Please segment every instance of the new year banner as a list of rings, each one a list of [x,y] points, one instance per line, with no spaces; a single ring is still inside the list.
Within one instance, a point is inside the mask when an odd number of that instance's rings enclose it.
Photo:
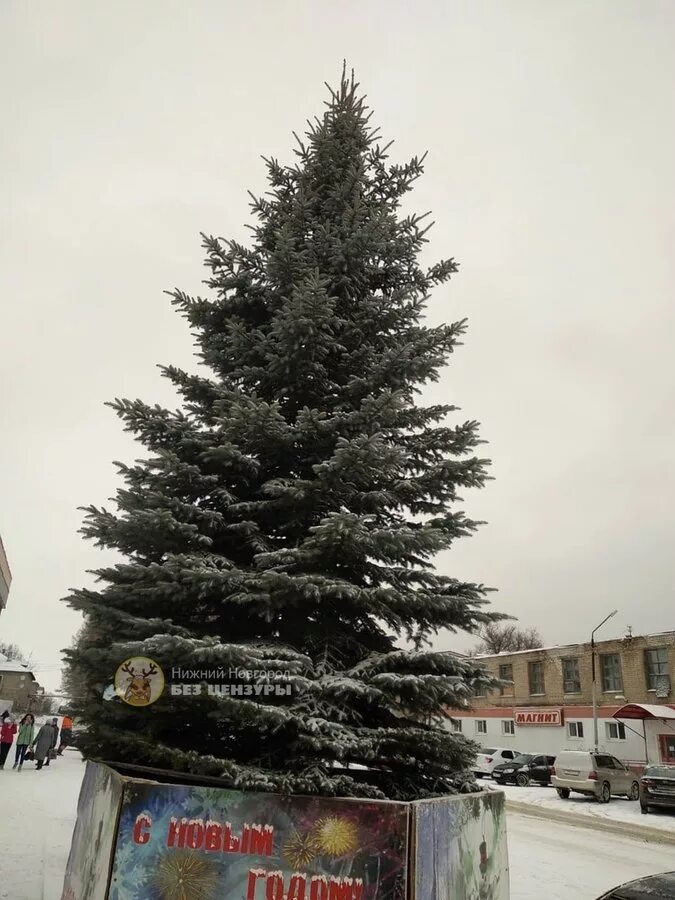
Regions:
[[[108,900],[311,900],[404,900],[406,891],[406,863],[408,832],[408,807],[404,804],[247,793],[214,788],[129,782],[125,786]]]

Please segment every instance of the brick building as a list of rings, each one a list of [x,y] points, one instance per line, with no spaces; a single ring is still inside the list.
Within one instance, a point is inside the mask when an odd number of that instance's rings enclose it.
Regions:
[[[592,688],[592,663],[590,642],[478,657],[487,670],[505,683],[502,687],[483,696],[475,696],[472,710],[452,711],[451,727],[485,746],[512,747],[522,752],[556,754],[563,749],[590,749],[593,745]],[[639,723],[614,719],[614,714],[628,703],[674,706],[673,682],[675,678],[675,631],[643,636],[628,635],[621,639],[596,642],[596,684],[599,730],[598,748],[627,761],[641,762],[646,759],[645,739]],[[672,723],[663,728],[673,729]]]
[[[23,712],[29,710],[31,701],[35,702],[40,697],[42,690],[34,675],[26,665],[16,660],[10,660],[0,653],[0,713],[6,710]]]

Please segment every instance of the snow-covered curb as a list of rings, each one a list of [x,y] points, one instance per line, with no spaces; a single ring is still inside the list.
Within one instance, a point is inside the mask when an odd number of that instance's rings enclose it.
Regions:
[[[485,785],[488,790],[500,791],[506,795],[506,810],[533,817],[573,825],[607,833],[633,837],[651,843],[675,845],[675,817],[670,821],[661,820],[658,826],[650,825],[648,817],[637,816],[629,818],[610,817],[611,805],[603,805],[583,807],[576,805],[568,809],[555,808],[558,802],[556,798],[549,796],[550,788],[526,788],[522,789],[489,785]],[[616,798],[611,804],[627,802]],[[536,793],[529,797],[531,790]],[[634,809],[639,809],[637,802]],[[515,795],[520,794],[522,799]]]
[[[580,817],[573,812],[569,813],[545,808],[507,798],[506,805],[507,811],[512,811],[535,818],[542,818],[546,820],[572,824],[579,827],[641,839],[649,843],[657,843],[675,845],[675,831],[656,828],[589,816]]]

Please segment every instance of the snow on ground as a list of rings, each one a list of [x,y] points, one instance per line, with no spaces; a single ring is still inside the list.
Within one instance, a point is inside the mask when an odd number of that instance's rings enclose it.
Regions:
[[[673,846],[646,843],[633,837],[616,836],[570,824],[555,823],[510,811],[507,815],[512,900],[595,900],[610,888],[631,879],[675,868]],[[0,798],[3,804],[0,825],[0,900],[60,900],[64,874],[75,820],[80,783],[85,765],[76,751],[68,751],[40,773],[28,762],[21,773],[8,769],[0,772]],[[527,795],[538,806],[559,800],[549,788],[506,788],[507,794],[521,800]],[[623,812],[633,819],[661,820],[661,816],[640,817],[638,804],[614,799],[608,806],[586,804],[588,808],[603,812],[636,807],[638,812]],[[587,812],[579,815],[580,825]]]
[[[511,900],[595,900],[611,888],[633,879],[675,869],[673,846],[647,843],[631,838],[609,834],[573,825],[564,825],[511,812],[507,816],[507,826],[510,866]]]
[[[532,786],[523,788],[512,785],[498,785],[487,781],[486,786],[504,791],[508,800],[524,803],[542,809],[549,809],[579,816],[581,821],[586,817],[608,820],[634,825],[638,828],[642,826],[675,832],[675,809],[655,809],[646,815],[641,814],[639,802],[614,796],[609,804],[601,804],[593,799],[578,795],[571,794],[568,800],[560,799],[553,787]]]
[[[75,820],[80,783],[84,773],[84,763],[79,753],[70,749],[39,772],[32,761],[25,763],[22,772],[13,769],[14,746],[4,769],[0,771],[0,801],[2,805],[0,820],[0,899],[5,900],[61,900],[63,880]]]

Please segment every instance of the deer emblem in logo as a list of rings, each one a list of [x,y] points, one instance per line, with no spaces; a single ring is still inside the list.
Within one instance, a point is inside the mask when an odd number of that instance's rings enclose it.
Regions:
[[[115,678],[115,686],[118,696],[126,703],[133,706],[146,706],[156,701],[164,689],[164,677],[160,666],[153,660],[143,657],[137,657],[126,660],[119,666]]]

